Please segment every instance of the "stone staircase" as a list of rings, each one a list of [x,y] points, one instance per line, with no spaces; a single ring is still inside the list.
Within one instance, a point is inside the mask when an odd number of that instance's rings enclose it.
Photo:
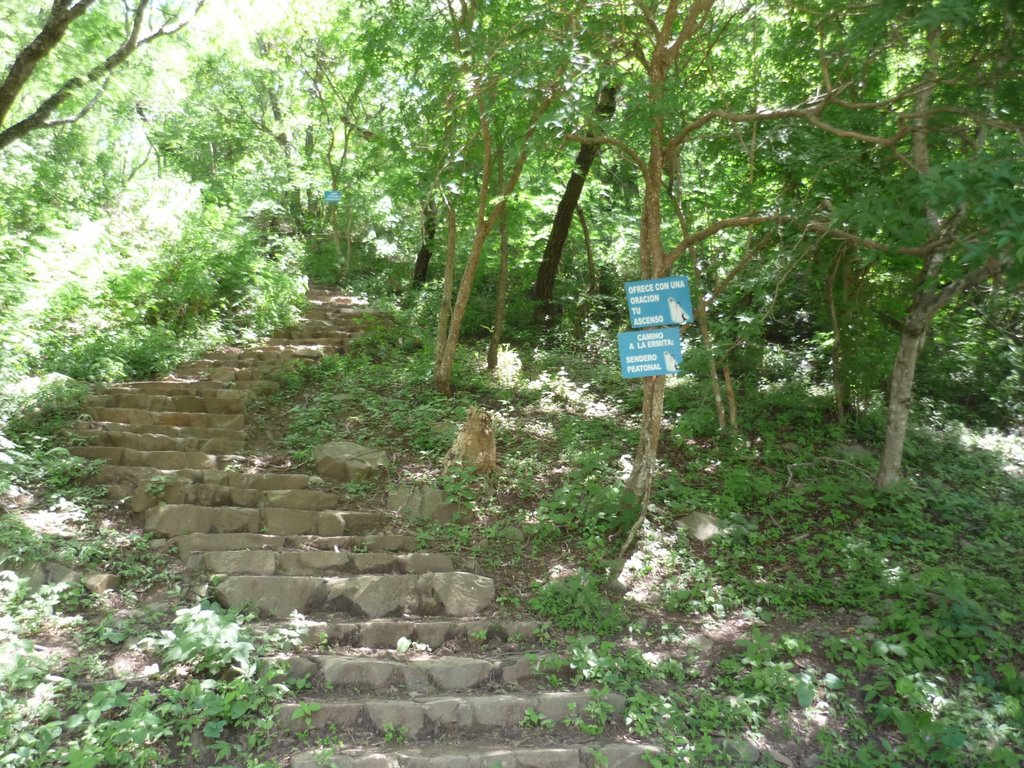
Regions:
[[[302,698],[281,708],[281,760],[294,768],[333,766],[360,768],[640,768],[649,748],[616,738],[623,701],[612,694],[596,704],[609,721],[605,732],[590,736],[569,725],[595,706],[591,692],[559,690],[569,667],[559,656],[538,650],[538,622],[501,620],[494,611],[495,585],[490,578],[458,570],[449,555],[418,551],[413,537],[389,531],[388,515],[381,510],[347,509],[328,483],[316,475],[268,471],[247,452],[246,405],[256,393],[274,389],[266,375],[287,363],[345,351],[368,315],[344,296],[314,288],[304,320],[254,350],[223,350],[181,367],[165,380],[115,385],[90,399],[78,432],[86,444],[72,449],[76,455],[106,461],[97,477],[144,518],[146,528],[173,545],[189,570],[210,576],[215,598],[225,606],[258,608],[267,630],[302,613],[303,652],[285,658],[288,679],[305,684]]]

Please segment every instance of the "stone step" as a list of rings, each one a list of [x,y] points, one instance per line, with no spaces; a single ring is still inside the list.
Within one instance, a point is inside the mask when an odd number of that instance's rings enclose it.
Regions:
[[[269,343],[257,349],[240,351],[223,351],[210,353],[194,362],[208,362],[220,364],[229,364],[234,363],[246,365],[265,363],[275,363],[294,358],[314,358],[319,357],[326,353],[326,348],[331,346],[331,342],[314,342],[310,344],[299,344],[291,341],[284,343]]]
[[[126,395],[135,394],[174,396],[196,396],[206,398],[240,399],[244,400],[251,399],[252,393],[245,389],[229,386],[219,382],[201,382],[188,379],[165,379],[150,381],[133,381],[106,388],[102,394]]]
[[[645,754],[657,754],[658,749],[646,745],[610,742],[594,742],[583,745],[558,745],[546,744],[535,746],[519,744],[513,747],[505,743],[431,745],[423,747],[397,746],[389,751],[381,751],[377,748],[325,749],[298,753],[291,757],[290,768],[650,768]]]
[[[379,693],[386,689],[399,689],[410,694],[428,695],[488,688],[499,691],[522,683],[552,676],[567,676],[570,671],[568,661],[555,654],[504,654],[489,658],[461,656],[430,656],[415,658],[357,656],[353,655],[297,655],[286,658],[287,668],[286,679],[293,681],[305,679],[321,690],[337,691],[338,689]]]
[[[176,370],[181,375],[194,376],[203,380],[214,382],[230,383],[236,386],[250,386],[258,391],[267,384],[265,377],[267,373],[278,370],[289,361],[285,360],[279,363],[271,363],[224,365],[216,365],[200,362]]]
[[[217,469],[230,463],[245,460],[240,456],[209,454],[199,452],[177,451],[145,451],[113,446],[76,446],[69,449],[72,454],[86,458],[106,460],[108,463],[123,466],[134,466],[164,470],[197,469],[195,470]]]
[[[161,411],[200,413],[238,414],[245,412],[245,398],[238,393],[233,393],[234,397],[208,397],[193,395],[168,395],[132,392],[112,392],[108,390],[101,394],[91,396],[86,399],[86,408],[122,408]]]
[[[114,431],[107,429],[90,430],[80,429],[80,434],[93,446],[129,448],[140,451],[175,451],[213,453],[228,453],[244,451],[245,446],[245,437],[223,438],[176,437],[166,435],[142,432]]]
[[[282,705],[278,722],[283,729],[295,732],[332,726],[340,730],[368,729],[380,734],[401,729],[409,739],[433,738],[451,734],[460,736],[497,730],[512,731],[520,728],[530,709],[538,720],[550,721],[555,729],[564,729],[564,721],[581,715],[585,719],[590,696],[586,691],[529,694],[457,695],[419,697],[407,700],[373,699],[322,699]],[[613,715],[620,715],[624,708],[625,700],[620,694],[610,693],[605,697]],[[301,704],[318,704],[320,708],[311,713],[308,726],[305,718],[295,716]]]
[[[376,534],[345,536],[313,536],[309,535],[287,536],[247,533],[193,533],[179,536],[171,539],[183,561],[188,561],[191,556],[207,552],[223,552],[235,550],[268,551],[279,551],[288,549],[321,550],[352,552],[358,550],[368,552],[409,552],[415,549],[417,544],[413,536],[390,534]]]
[[[201,505],[161,503],[146,513],[145,528],[166,537],[172,537],[190,533],[263,533],[282,536],[311,534],[325,536],[339,536],[373,532],[382,526],[385,519],[383,513],[333,510],[309,510],[267,507],[205,506]]]
[[[185,562],[189,570],[228,575],[289,576],[340,576],[370,574],[416,574],[455,571],[452,561],[448,555],[421,552],[406,554],[396,554],[388,552],[355,552],[320,550],[238,550],[193,552]]]
[[[86,436],[98,432],[143,434],[148,435],[162,435],[174,438],[195,438],[201,440],[244,440],[246,435],[244,430],[234,429],[192,427],[184,427],[149,424],[139,425],[115,422],[82,420],[75,423],[75,430]]]
[[[362,618],[377,618],[392,615],[435,616],[467,616],[476,614],[490,606],[495,596],[494,580],[472,574],[454,571],[445,573],[364,575],[347,577],[288,576],[229,576],[216,585],[216,597],[221,604],[228,608],[252,605],[264,613],[281,618],[289,616],[295,611],[305,615],[321,613],[336,613]]]
[[[267,342],[269,346],[278,346],[292,344],[331,344],[342,346],[347,342],[351,335],[349,331],[341,329],[336,325],[326,322],[314,323],[310,322],[274,334]]]
[[[141,514],[162,502],[177,505],[196,505],[209,507],[224,506],[253,507],[259,508],[268,507],[322,511],[336,507],[340,500],[338,495],[310,489],[267,490],[237,487],[220,483],[203,483],[184,481],[173,482],[159,488],[158,494],[144,486],[140,487],[132,497],[132,510]]]
[[[241,413],[235,414],[222,414],[191,412],[155,412],[144,409],[101,407],[90,407],[85,410],[93,421],[122,423],[139,426],[149,426],[153,425],[168,426],[243,430],[245,426],[245,415]]]
[[[309,487],[311,480],[309,475],[292,473],[242,472],[210,469],[200,470],[189,469],[177,470],[155,470],[151,468],[130,466],[104,465],[94,478],[101,483],[116,483],[149,481],[155,479],[162,483],[181,482],[205,484],[219,484],[237,488],[260,490],[281,490],[304,489]]]
[[[344,647],[395,650],[402,639],[422,644],[433,651],[447,644],[466,645],[477,647],[500,644],[532,646],[535,642],[542,626],[542,622],[531,620],[468,619],[389,619],[385,618],[358,622],[333,619],[309,622],[302,634],[302,640],[309,648],[325,642],[334,647]]]

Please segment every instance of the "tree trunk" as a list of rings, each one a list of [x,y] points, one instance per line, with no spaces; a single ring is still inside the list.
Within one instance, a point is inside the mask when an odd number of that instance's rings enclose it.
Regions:
[[[583,144],[578,151],[573,171],[557,208],[532,292],[533,297],[541,302],[550,302],[553,297],[554,285],[566,241],[571,227],[573,214],[576,209],[588,174],[599,152],[599,144]],[[596,111],[601,116],[607,118],[614,114],[616,105],[615,96],[617,90],[609,85],[600,89],[597,95]]]
[[[413,282],[414,286],[421,286],[427,282],[429,265],[432,254],[432,248],[436,233],[437,217],[436,200],[431,196],[423,202],[422,208],[423,220],[423,241],[414,266]]]
[[[905,439],[908,426],[913,384],[917,361],[925,342],[927,326],[930,318],[920,315],[916,308],[912,308],[905,323],[892,373],[890,384],[885,445],[875,483],[880,487],[885,487],[899,481]]]
[[[452,308],[452,300],[454,281],[454,270],[457,241],[457,219],[450,201],[446,199],[447,247],[441,301],[439,309],[438,325],[435,354],[435,369],[440,367],[445,348]]]
[[[577,155],[574,168],[558,206],[540,264],[532,293],[535,299],[548,303],[553,297],[554,285],[566,241],[571,227],[573,215],[583,189],[586,177],[598,154],[598,144],[583,144]]]
[[[598,284],[589,227],[582,206],[578,204],[576,207],[576,212],[584,238],[584,245],[587,258],[588,276],[588,293],[595,294],[598,292]]]
[[[508,241],[507,210],[502,213],[499,223],[500,234],[499,275],[496,300],[495,321],[493,332],[487,355],[487,368],[492,371],[496,369],[498,352],[502,339],[506,305],[509,245]]]
[[[738,429],[737,405],[734,387],[733,388],[730,366],[727,364],[723,364],[722,369],[724,385],[727,399],[730,429],[734,432]]]
[[[726,419],[714,348],[710,335],[704,303],[700,302],[695,312],[696,318],[701,335],[702,341],[708,353],[709,377],[714,398],[716,415],[720,431],[726,431]]]
[[[831,354],[833,393],[837,420],[841,425],[845,420],[845,409],[846,389],[841,350],[842,340],[841,326],[835,300],[834,284],[843,261],[844,250],[840,248],[835,257],[832,269],[827,280],[826,293],[832,327],[833,339]]]

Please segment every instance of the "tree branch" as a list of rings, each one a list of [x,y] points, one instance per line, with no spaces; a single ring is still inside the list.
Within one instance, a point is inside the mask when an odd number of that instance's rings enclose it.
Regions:
[[[174,25],[163,25],[149,35],[142,37],[142,29],[152,0],[140,0],[132,14],[130,30],[121,45],[102,62],[88,70],[85,74],[69,78],[56,91],[46,98],[26,117],[0,131],[0,151],[34,131],[50,127],[50,123],[56,125],[67,124],[62,120],[50,121],[51,116],[77,91],[108,76],[137,50],[159,38],[177,33],[191,22],[204,4],[206,0],[196,0],[195,10],[188,18]],[[71,14],[80,11],[74,18],[78,18],[94,0],[79,0],[78,4],[68,9],[67,0],[55,0],[53,14],[62,9]],[[20,91],[35,65],[57,45],[71,21],[63,26],[60,34],[49,46],[42,55],[37,56],[21,83],[11,83],[17,86],[14,96]],[[0,88],[0,110],[3,110],[3,89],[7,88],[11,77],[10,72]]]

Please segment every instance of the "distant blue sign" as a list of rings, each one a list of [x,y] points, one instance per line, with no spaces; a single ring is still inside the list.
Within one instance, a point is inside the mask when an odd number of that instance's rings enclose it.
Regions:
[[[323,198],[326,203],[339,203],[341,200],[341,195],[340,191],[336,190],[328,190],[323,192]]]
[[[671,276],[650,280],[627,282],[625,287],[631,328],[638,328],[663,325],[682,325],[692,322],[693,317],[688,278],[684,276]]]
[[[663,375],[675,375],[681,366],[683,360],[680,330],[677,326],[647,330],[622,332],[618,334],[618,342],[621,372],[623,378],[634,378]]]

